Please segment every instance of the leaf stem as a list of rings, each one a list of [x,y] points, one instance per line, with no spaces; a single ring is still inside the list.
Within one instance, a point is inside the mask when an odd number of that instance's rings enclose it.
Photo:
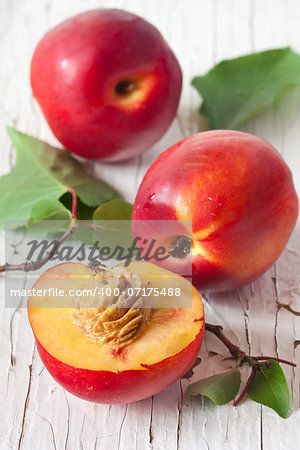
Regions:
[[[77,197],[76,193],[74,189],[70,187],[67,187],[68,192],[70,192],[72,196],[72,219],[76,219],[77,215]]]
[[[253,366],[251,372],[251,373],[240,395],[237,400],[233,403],[233,406],[238,406],[238,404],[242,401],[248,390],[255,376],[257,369],[255,366]]]

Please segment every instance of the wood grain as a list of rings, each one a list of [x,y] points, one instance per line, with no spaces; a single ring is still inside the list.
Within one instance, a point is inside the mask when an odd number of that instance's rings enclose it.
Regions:
[[[299,413],[299,368],[283,367],[291,390],[292,412],[288,420],[282,420],[269,409],[246,400],[237,409],[230,406],[217,407],[203,399],[186,397],[185,391],[189,380],[181,380],[154,397],[135,404],[119,406],[96,405],[82,401],[68,394],[52,380],[40,361],[36,351],[26,314],[20,299],[20,306],[14,309],[5,308],[2,300],[0,320],[0,406],[0,449],[70,449],[74,450],[111,449],[199,450],[300,449]],[[23,131],[57,144],[32,97],[29,82],[29,64],[35,45],[47,29],[72,14],[96,7],[120,7],[141,15],[157,26],[162,32],[178,57],[184,72],[184,87],[178,114],[165,137],[146,153],[130,161],[114,165],[86,164],[89,170],[109,182],[123,194],[128,201],[133,201],[138,186],[145,172],[154,159],[171,144],[193,133],[207,128],[207,123],[196,113],[201,100],[189,84],[192,77],[206,72],[216,62],[253,51],[290,45],[300,53],[300,3],[296,0],[150,0],[72,0],[2,0],[0,19],[0,82],[1,102],[0,111],[1,173],[7,173],[14,162],[14,153],[4,129],[5,124],[14,125]],[[256,282],[238,292],[205,296],[206,315],[209,321],[222,324],[230,337],[243,348],[253,354],[269,354],[292,360],[300,365],[300,290],[299,285],[300,263],[300,229],[299,225],[282,256],[270,270]],[[291,93],[280,106],[269,109],[245,125],[243,129],[267,139],[281,152],[293,171],[297,190],[300,194],[300,157],[299,146],[300,90]],[[230,366],[225,349],[213,336],[208,335],[200,354],[202,361],[195,371],[194,380]],[[3,276],[0,280],[1,294],[4,299]],[[5,251],[1,248],[1,262]],[[282,307],[291,302],[291,308]]]

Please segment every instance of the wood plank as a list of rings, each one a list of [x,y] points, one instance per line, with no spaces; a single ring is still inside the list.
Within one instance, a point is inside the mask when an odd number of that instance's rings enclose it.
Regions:
[[[25,309],[21,307],[9,309],[2,305],[0,319],[0,399],[0,449],[19,448],[33,450],[43,448],[87,450],[97,448],[190,450],[195,449],[270,449],[300,448],[299,414],[299,370],[283,366],[292,394],[292,414],[285,422],[269,409],[246,400],[237,409],[230,406],[217,407],[203,399],[189,397],[184,393],[189,381],[181,380],[154,397],[135,404],[117,406],[97,405],[79,400],[60,388],[44,369],[35,349]],[[207,123],[196,113],[201,100],[190,84],[191,77],[206,72],[216,62],[253,51],[290,45],[300,53],[299,4],[297,0],[276,1],[240,0],[195,0],[175,1],[101,0],[63,2],[58,0],[19,0],[14,2],[3,1],[0,22],[0,50],[1,54],[0,79],[1,104],[0,109],[0,173],[8,172],[14,160],[14,153],[4,129],[4,124],[14,125],[22,130],[59,145],[46,124],[37,105],[32,99],[29,81],[29,63],[35,45],[47,29],[72,14],[90,8],[101,6],[124,8],[137,13],[149,20],[161,30],[178,57],[184,71],[183,93],[178,114],[169,131],[152,149],[131,161],[117,164],[85,164],[88,170],[112,184],[130,201],[134,200],[137,188],[147,168],[163,150],[182,138],[198,131],[207,129]],[[299,284],[300,262],[300,229],[299,225],[283,254],[275,265],[256,282],[238,292],[205,296],[206,317],[212,322],[222,324],[229,337],[244,349],[254,354],[276,355],[300,363],[300,291]],[[300,194],[300,159],[299,144],[300,90],[289,94],[280,106],[269,109],[243,126],[243,130],[256,134],[270,141],[282,154],[293,171],[297,190]],[[227,354],[222,344],[216,341],[215,336],[207,335],[200,355],[202,362],[195,370],[193,381],[231,366],[233,361],[223,359]],[[4,284],[1,276],[0,283],[1,294],[4,299]],[[243,379],[248,375],[245,367]],[[1,248],[1,259],[5,256]]]

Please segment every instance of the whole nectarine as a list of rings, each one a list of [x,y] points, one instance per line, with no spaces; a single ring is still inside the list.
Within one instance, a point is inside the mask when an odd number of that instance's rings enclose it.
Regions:
[[[33,56],[31,66],[31,83],[34,96],[38,102],[50,127],[57,138],[68,150],[86,158],[114,161],[130,158],[150,148],[166,131],[175,115],[180,97],[182,81],[181,70],[176,58],[158,30],[144,19],[125,11],[114,9],[99,9],[82,13],[68,19],[49,31],[38,44]]]
[[[163,220],[192,220],[192,242],[182,234],[178,238],[165,230],[161,230],[160,245],[171,245],[171,250],[177,249],[177,253],[159,264],[182,274],[182,267],[190,256],[187,252],[179,253],[183,248],[192,250],[192,260],[193,282],[199,289],[217,291],[237,288],[256,279],[270,267],[282,252],[294,228],[298,214],[298,200],[293,183],[291,172],[279,153],[267,142],[250,134],[234,131],[217,130],[197,134],[187,138],[174,145],[160,155],[146,173],[137,194],[133,210],[133,227],[135,235],[147,237],[152,233],[147,224],[144,228],[142,220]]]

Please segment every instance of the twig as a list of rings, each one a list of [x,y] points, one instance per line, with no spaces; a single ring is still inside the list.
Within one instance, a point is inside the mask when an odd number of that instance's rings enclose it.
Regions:
[[[244,352],[240,348],[233,344],[229,340],[223,333],[222,330],[223,330],[222,326],[218,325],[214,325],[207,323],[205,323],[205,330],[209,331],[219,338],[227,348],[232,356],[236,359],[240,359],[239,358]]]
[[[67,229],[61,237],[55,241],[51,251],[47,252],[44,257],[39,260],[28,262],[23,263],[16,265],[12,265],[7,263],[0,266],[0,272],[13,271],[22,271],[27,272],[37,270],[47,263],[51,257],[56,254],[61,244],[69,237],[73,234],[76,229],[72,220],[69,225]]]
[[[216,325],[212,325],[206,322],[205,329],[213,334],[220,339],[227,348],[233,357],[237,360],[239,360],[239,366],[246,362],[253,367],[259,367],[261,364],[257,361],[265,361],[271,359],[291,366],[296,367],[295,363],[282,359],[276,357],[262,356],[257,356],[251,357],[253,356],[248,355],[241,349],[235,345],[223,334],[222,330],[222,326]]]
[[[231,354],[237,361],[236,368],[244,363],[248,363],[251,368],[251,373],[244,388],[241,393],[237,400],[233,404],[233,406],[237,406],[241,402],[248,390],[254,378],[257,371],[261,370],[262,367],[269,369],[273,366],[271,364],[268,360],[273,360],[296,367],[295,363],[282,359],[274,357],[264,356],[253,357],[243,352],[240,348],[236,346],[224,335],[222,331],[222,327],[218,325],[212,325],[206,322],[205,329],[213,334],[220,339],[227,348]]]

